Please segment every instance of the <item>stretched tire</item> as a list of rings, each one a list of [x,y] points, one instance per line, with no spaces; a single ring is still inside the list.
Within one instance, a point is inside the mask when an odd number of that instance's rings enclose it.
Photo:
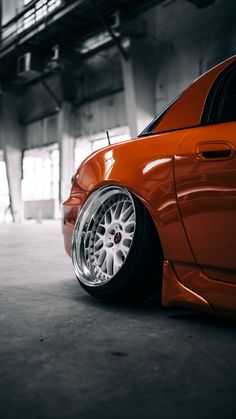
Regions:
[[[88,198],[83,207],[76,222],[73,235],[72,252],[72,258],[76,277],[83,288],[90,294],[98,298],[114,300],[136,300],[149,295],[156,290],[161,287],[163,255],[156,229],[144,205],[133,195],[124,188],[113,186],[109,186],[97,190]]]

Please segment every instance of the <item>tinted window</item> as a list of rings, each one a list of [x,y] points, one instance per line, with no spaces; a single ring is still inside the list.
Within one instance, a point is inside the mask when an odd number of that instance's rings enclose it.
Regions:
[[[225,84],[220,101],[219,100],[219,105],[216,117],[216,122],[225,122],[232,121],[236,120],[236,72],[234,71],[231,75],[226,81]]]
[[[220,123],[234,121],[236,120],[236,68],[231,69],[224,73],[218,82],[213,88],[212,92],[210,94],[210,104],[208,100],[208,114],[204,122],[207,123]]]

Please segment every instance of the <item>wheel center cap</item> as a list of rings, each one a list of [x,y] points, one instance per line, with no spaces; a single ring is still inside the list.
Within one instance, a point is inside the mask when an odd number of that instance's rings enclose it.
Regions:
[[[122,236],[120,232],[117,232],[114,236],[114,242],[115,244],[119,244],[122,238]]]

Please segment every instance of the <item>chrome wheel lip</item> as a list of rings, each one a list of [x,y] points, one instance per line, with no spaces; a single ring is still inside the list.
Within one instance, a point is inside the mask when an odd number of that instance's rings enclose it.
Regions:
[[[124,264],[132,247],[136,229],[136,212],[133,198],[129,191],[125,188],[117,186],[106,186],[93,192],[86,201],[82,208],[75,224],[72,240],[72,259],[76,276],[80,282],[90,287],[98,287],[108,283],[116,276]],[[115,272],[111,275],[101,273],[100,278],[97,272],[93,272],[91,268],[91,261],[86,259],[85,254],[85,240],[88,240],[88,231],[90,224],[95,222],[94,218],[99,210],[100,214],[103,206],[112,198],[118,198],[119,195],[123,197],[123,202],[127,202],[132,209],[131,217],[132,216],[133,231],[130,233],[129,242],[131,240],[128,250],[126,248],[126,253],[125,258]],[[113,239],[113,247],[117,250],[121,243],[123,237],[121,233],[126,234],[118,228],[120,223],[118,219],[114,226],[115,228],[117,223],[117,227]],[[106,240],[109,239],[109,231],[105,230]],[[95,235],[99,226],[100,226],[99,220],[97,228],[95,223]],[[105,236],[104,239],[104,246],[110,251],[105,242]],[[117,200],[118,205],[122,201]]]

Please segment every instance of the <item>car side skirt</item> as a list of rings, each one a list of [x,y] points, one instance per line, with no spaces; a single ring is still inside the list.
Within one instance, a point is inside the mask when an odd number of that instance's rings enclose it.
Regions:
[[[233,284],[215,280],[208,277],[203,273],[197,265],[193,265],[165,260],[164,262],[163,277],[162,304],[165,306],[177,305],[195,308],[199,310],[231,318],[235,318],[236,300],[236,286]]]
[[[190,308],[195,308],[202,311],[213,313],[213,309],[211,305],[207,300],[190,289],[181,283],[181,282],[177,275],[171,262],[167,260],[164,261],[163,271],[162,294],[162,302],[163,306],[182,306]]]

